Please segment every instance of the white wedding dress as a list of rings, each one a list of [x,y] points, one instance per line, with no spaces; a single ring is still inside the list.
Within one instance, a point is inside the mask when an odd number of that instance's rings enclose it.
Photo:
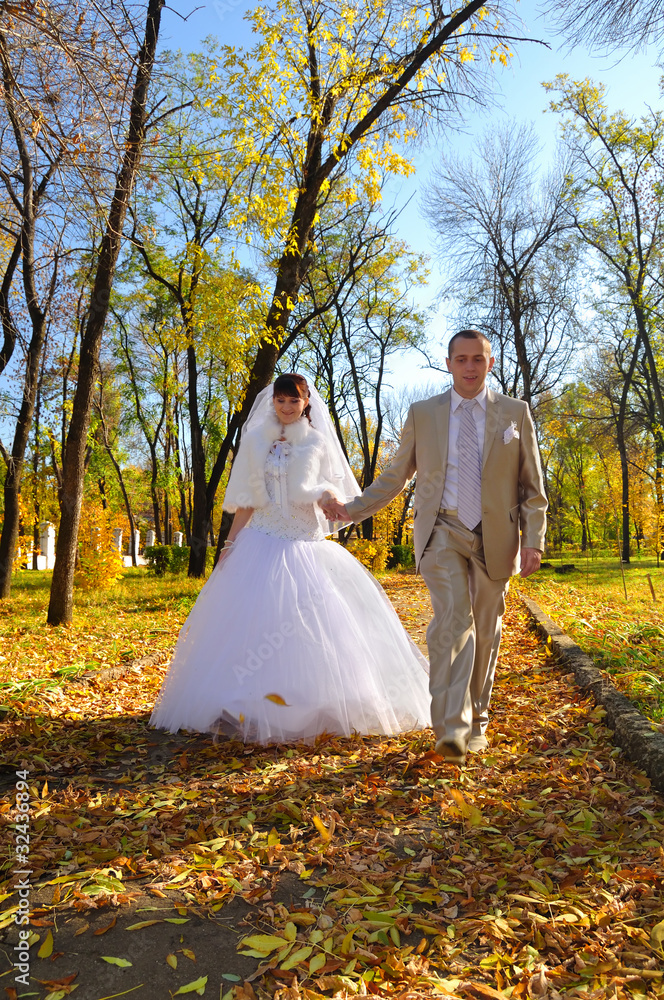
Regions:
[[[311,740],[320,734],[393,734],[429,726],[428,663],[406,633],[386,595],[372,575],[338,543],[326,539],[312,504],[288,503],[289,443],[280,441],[275,443],[266,460],[265,474],[269,503],[255,510],[250,523],[238,535],[230,552],[211,574],[180,633],[173,658],[150,721],[153,726],[174,732],[181,729],[227,734],[263,744]]]

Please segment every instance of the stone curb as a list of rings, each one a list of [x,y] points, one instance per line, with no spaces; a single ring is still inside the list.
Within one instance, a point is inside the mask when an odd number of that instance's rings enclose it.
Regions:
[[[545,637],[563,662],[570,667],[581,690],[591,692],[597,704],[605,708],[607,725],[614,731],[613,740],[637,766],[644,770],[657,790],[664,793],[664,734],[654,730],[648,719],[638,711],[630,700],[617,689],[607,676],[598,669],[591,658],[545,614],[539,606],[529,598],[521,596],[522,601],[530,614],[538,631]]]

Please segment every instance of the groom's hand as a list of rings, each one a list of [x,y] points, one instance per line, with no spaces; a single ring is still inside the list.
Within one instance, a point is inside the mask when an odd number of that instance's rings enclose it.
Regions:
[[[540,568],[541,558],[542,553],[537,548],[521,548],[521,559],[520,574],[521,578],[526,578]]]
[[[319,502],[326,518],[331,521],[336,521],[349,520],[347,511],[345,505],[341,504],[336,498],[326,496]]]

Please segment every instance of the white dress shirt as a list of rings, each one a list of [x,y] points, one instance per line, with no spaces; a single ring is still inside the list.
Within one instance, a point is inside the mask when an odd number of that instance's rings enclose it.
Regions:
[[[458,502],[458,439],[460,427],[460,415],[458,408],[464,399],[452,387],[450,407],[447,466],[445,473],[445,485],[441,502],[441,507],[445,509],[456,510]],[[486,406],[487,390],[485,385],[480,393],[472,399],[480,405],[473,407],[473,415],[477,430],[479,452],[482,457],[483,451],[486,416]]]

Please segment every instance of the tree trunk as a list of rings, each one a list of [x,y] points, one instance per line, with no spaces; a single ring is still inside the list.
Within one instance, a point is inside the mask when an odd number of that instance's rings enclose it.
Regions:
[[[43,357],[35,404],[34,425],[34,443],[32,461],[33,484],[32,488],[33,510],[33,536],[32,569],[38,570],[38,552],[40,541],[41,508],[38,490],[40,455],[39,442],[41,406],[41,391],[44,368]]]
[[[125,216],[145,137],[148,92],[154,61],[164,0],[149,0],[146,18],[145,38],[140,51],[132,100],[125,151],[100,250],[87,319],[81,341],[78,378],[63,463],[63,494],[62,513],[56,548],[56,558],[48,614],[49,625],[70,624],[73,614],[73,584],[84,481],[84,462],[89,422],[97,373],[99,354],[120,247]]]
[[[621,469],[621,492],[622,522],[621,526],[622,552],[621,559],[626,563],[630,563],[630,528],[629,505],[629,468],[627,454],[627,445],[625,435],[625,427],[628,398],[643,339],[642,335],[638,333],[635,339],[629,366],[623,382],[616,421],[616,433]]]
[[[104,445],[115,471],[122,494],[130,527],[130,543],[129,550],[131,555],[133,568],[137,566],[137,557],[138,553],[136,549],[135,536],[135,522],[128,493],[120,465],[113,453],[102,411],[102,402],[100,398],[99,405],[99,411]]]
[[[20,503],[21,482],[24,463],[32,422],[39,379],[38,373],[46,334],[46,317],[34,304],[33,331],[27,354],[22,403],[20,408],[4,484],[4,517],[0,541],[0,600],[10,597],[13,563],[19,535]]]
[[[629,563],[631,554],[630,547],[630,521],[629,498],[629,468],[623,427],[620,423],[618,430],[617,440],[620,459],[621,475],[621,558],[624,563]]]
[[[404,496],[401,514],[394,533],[393,543],[399,545],[403,544],[403,533],[408,513],[415,489],[415,480],[413,480],[407,489]]]
[[[660,433],[655,435],[655,450],[656,458],[655,481],[656,508],[657,512],[656,521],[656,533],[657,565],[659,569],[661,554],[661,535],[662,515],[664,510],[664,441]]]
[[[162,543],[162,534],[161,513],[158,495],[154,482],[151,486],[153,509],[153,514],[155,537],[156,544],[161,545]]]
[[[26,384],[24,396],[15,431],[14,439],[4,484],[4,518],[0,542],[0,599],[7,599],[10,595],[13,565],[19,534],[21,480],[25,453],[29,436],[34,400],[34,394],[30,392],[30,387]]]
[[[3,325],[4,341],[0,357],[0,365],[5,366],[11,357],[16,341],[17,331],[9,306],[9,296],[13,275],[21,260],[24,296],[32,327],[31,339],[28,347],[22,397],[4,484],[4,517],[0,541],[0,600],[10,596],[13,565],[19,534],[21,481],[39,383],[39,370],[47,329],[46,316],[56,287],[58,258],[56,253],[45,310],[40,307],[36,283],[36,268],[34,254],[36,234],[36,221],[39,202],[56,168],[57,160],[51,162],[39,184],[35,186],[33,163],[14,101],[15,81],[9,60],[5,37],[0,32],[0,56],[4,103],[14,137],[19,158],[23,193],[20,205],[21,221],[20,232],[9,259],[0,291],[0,313]]]
[[[579,517],[582,531],[581,544],[581,551],[585,553],[588,546],[587,523],[587,516],[585,500],[581,494],[579,506]]]
[[[196,350],[191,344],[187,349],[188,387],[188,401],[191,451],[191,468],[193,487],[193,500],[191,513],[189,534],[190,554],[188,570],[188,576],[199,578],[204,576],[205,572],[207,539],[210,526],[206,469],[206,459],[202,427],[200,421],[198,403],[198,376]]]

